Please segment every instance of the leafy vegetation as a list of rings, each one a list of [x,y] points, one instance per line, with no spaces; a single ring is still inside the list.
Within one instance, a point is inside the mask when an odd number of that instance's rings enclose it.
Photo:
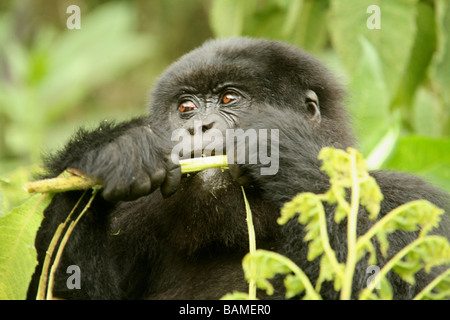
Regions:
[[[1,230],[17,230],[19,221],[12,217],[13,212],[28,211],[37,198],[31,198],[21,187],[39,171],[40,153],[60,146],[76,127],[83,123],[94,123],[108,117],[124,118],[144,111],[145,93],[158,73],[171,61],[213,35],[219,37],[241,35],[279,39],[301,47],[322,59],[348,86],[349,97],[346,101],[353,119],[361,151],[370,169],[384,168],[414,172],[450,192],[450,7],[447,0],[379,0],[375,3],[380,9],[381,29],[368,29],[366,20],[374,14],[366,11],[374,0],[194,0],[183,2],[176,0],[164,0],[125,2],[100,0],[82,6],[82,30],[73,31],[65,29],[65,5],[5,0],[0,6],[0,226]],[[448,274],[436,279],[436,288],[448,287]],[[3,262],[11,260],[0,260],[0,285],[7,277]],[[422,293],[423,298],[443,297],[428,289]],[[23,290],[3,293],[9,297],[23,297]],[[39,208],[32,216],[33,225],[39,222]],[[291,278],[292,286],[301,285],[297,278]],[[305,289],[310,298],[315,297],[311,289]],[[31,245],[28,239],[17,243]],[[2,259],[9,254],[2,251]],[[24,280],[29,273],[23,272]]]
[[[210,22],[215,35],[219,37],[242,35],[273,38],[289,42],[316,54],[347,82],[350,95],[347,104],[352,114],[362,153],[367,160],[370,169],[387,168],[419,173],[450,192],[449,136],[450,132],[450,74],[448,73],[450,61],[450,2],[443,0],[426,1],[422,0],[383,0],[374,2],[370,0],[288,0],[264,1],[214,0],[211,9]],[[374,13],[367,9],[375,3],[380,9],[380,29],[369,29],[366,22]],[[427,162],[413,160],[426,156]],[[422,149],[430,142],[427,149]]]
[[[49,195],[35,195],[22,205],[16,208],[0,219],[0,258],[0,300],[9,299],[24,299],[33,273],[37,263],[36,252],[34,245],[35,236],[43,218],[43,210],[47,207],[50,202],[52,197]]]
[[[441,236],[427,235],[433,228],[437,227],[444,212],[426,200],[417,200],[398,207],[377,221],[364,235],[357,237],[357,220],[360,205],[364,206],[370,219],[375,220],[378,216],[382,195],[376,182],[367,172],[365,161],[356,150],[349,148],[347,152],[325,147],[318,156],[323,162],[322,168],[330,177],[331,188],[325,194],[301,193],[283,206],[278,223],[283,225],[298,214],[298,222],[304,225],[307,232],[304,239],[308,246],[308,261],[320,259],[320,274],[314,286],[304,272],[291,260],[277,253],[259,249],[248,253],[243,260],[243,268],[247,280],[263,290],[269,295],[273,295],[274,289],[269,280],[277,274],[286,274],[284,282],[286,289],[286,298],[291,298],[303,293],[303,299],[321,299],[320,290],[324,281],[333,281],[335,291],[340,292],[340,299],[349,300],[352,295],[353,276],[357,261],[369,254],[369,264],[375,265],[377,261],[376,250],[371,238],[376,238],[382,255],[386,256],[389,245],[387,235],[398,230],[409,231],[420,231],[417,239],[400,251],[383,266],[373,279],[373,283],[380,285],[375,293],[373,284],[359,293],[359,299],[393,299],[392,289],[386,276],[390,272],[395,272],[405,281],[411,284],[415,283],[414,275],[423,268],[427,273],[435,266],[450,265],[450,244],[446,238]],[[340,224],[346,217],[347,225],[347,257],[345,263],[339,262],[329,241],[323,202],[336,205],[334,216],[335,223]],[[450,272],[448,269],[417,295],[415,299],[442,299],[450,297]],[[253,299],[255,295],[236,292],[223,297],[225,299]],[[346,190],[351,190],[351,199],[348,203],[345,197]]]

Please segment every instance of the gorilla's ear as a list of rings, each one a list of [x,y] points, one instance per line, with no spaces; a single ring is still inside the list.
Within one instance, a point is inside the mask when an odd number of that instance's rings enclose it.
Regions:
[[[306,111],[308,115],[310,120],[318,124],[321,122],[321,115],[319,105],[319,100],[317,95],[314,91],[310,90],[307,90],[305,94],[305,101]]]

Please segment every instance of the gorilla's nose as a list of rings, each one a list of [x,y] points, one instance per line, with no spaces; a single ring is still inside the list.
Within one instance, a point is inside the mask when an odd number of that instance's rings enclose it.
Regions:
[[[217,130],[221,132],[223,132],[226,128],[226,126],[222,118],[218,115],[209,115],[200,120],[195,120],[188,130],[191,135],[196,135],[209,133],[212,130]]]

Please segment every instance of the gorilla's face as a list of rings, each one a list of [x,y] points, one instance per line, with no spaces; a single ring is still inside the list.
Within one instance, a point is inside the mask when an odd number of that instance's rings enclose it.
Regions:
[[[227,154],[226,140],[227,130],[241,128],[252,128],[252,121],[258,121],[259,117],[271,117],[271,111],[275,109],[292,109],[302,111],[313,126],[319,124],[321,120],[318,95],[306,86],[311,81],[302,68],[308,65],[309,55],[303,60],[298,50],[294,50],[283,44],[271,43],[271,45],[250,39],[236,41],[232,39],[227,41],[208,43],[184,56],[170,67],[162,76],[155,88],[151,106],[152,126],[163,126],[171,131],[173,143],[184,143],[182,158],[213,155],[218,153]]]

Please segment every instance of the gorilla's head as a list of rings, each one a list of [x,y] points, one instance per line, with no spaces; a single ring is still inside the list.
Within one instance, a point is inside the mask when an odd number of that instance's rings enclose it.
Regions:
[[[162,126],[166,129],[174,130],[180,128],[185,128],[192,134],[197,130],[207,131],[213,127],[220,130],[242,127],[251,128],[261,120],[267,125],[267,118],[292,117],[302,117],[305,125],[316,131],[317,135],[325,138],[325,144],[343,147],[352,144],[353,139],[348,124],[348,116],[342,105],[343,90],[320,61],[305,52],[281,42],[260,39],[244,38],[233,38],[224,40],[212,40],[183,56],[166,70],[157,83],[152,94],[150,110],[154,126]],[[270,127],[278,127],[275,121]]]

